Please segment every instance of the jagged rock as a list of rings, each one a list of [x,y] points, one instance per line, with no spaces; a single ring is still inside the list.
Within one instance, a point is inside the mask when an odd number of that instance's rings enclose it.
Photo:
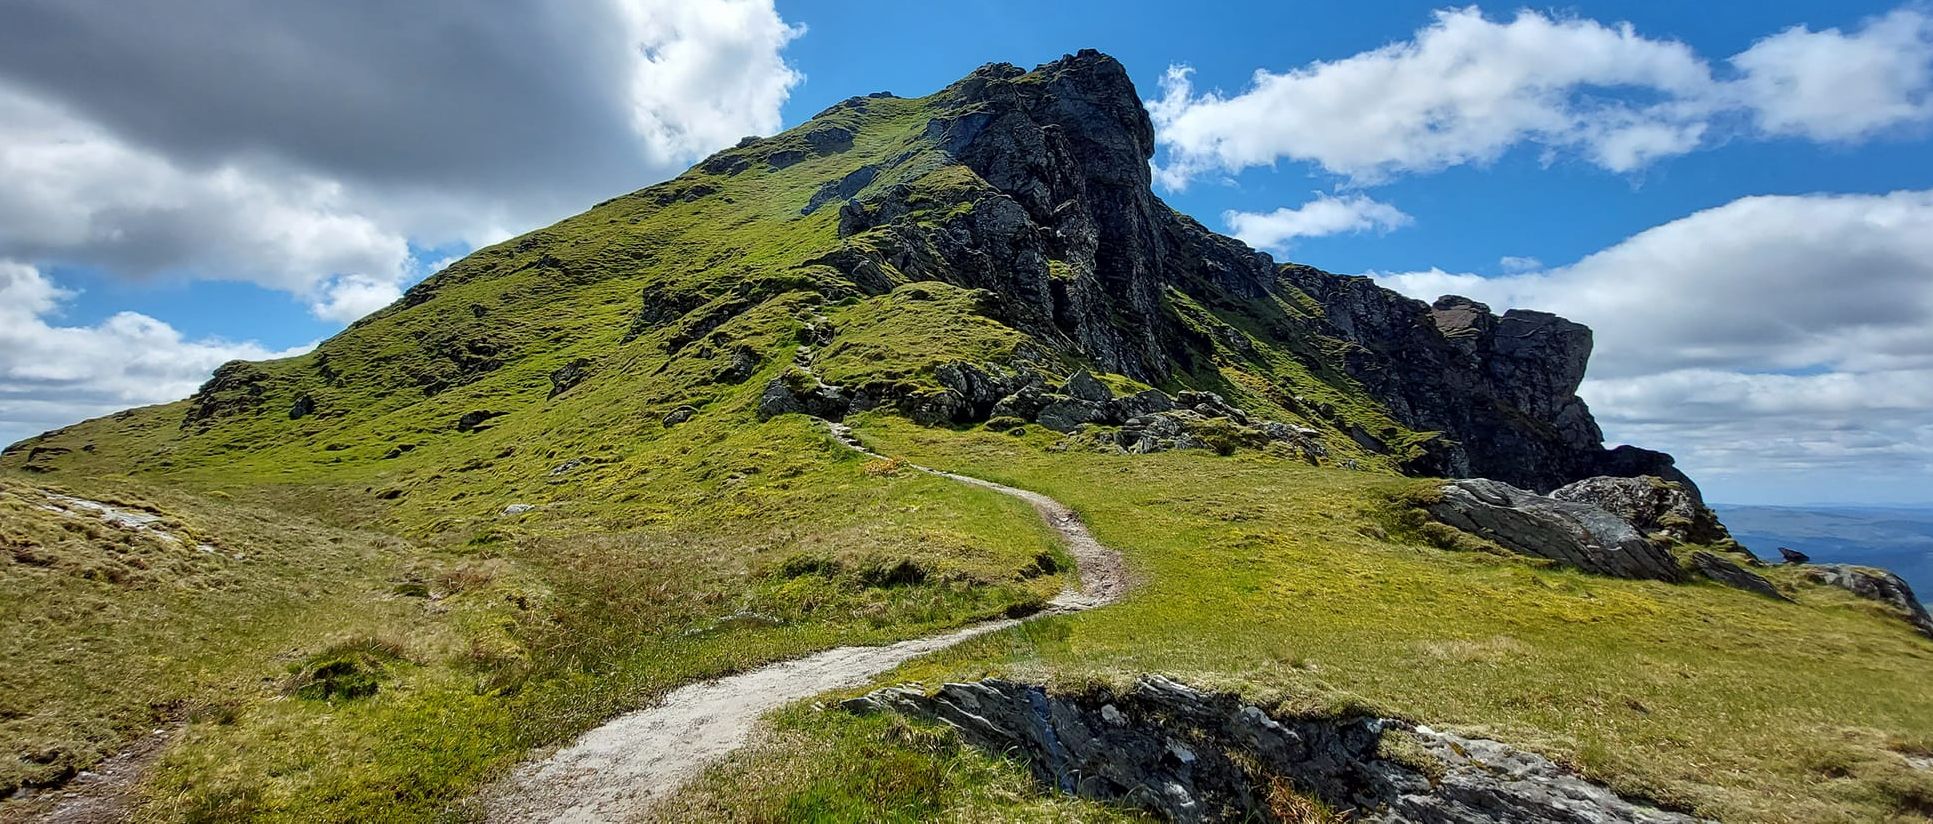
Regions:
[[[288,414],[290,419],[299,419],[314,413],[316,409],[316,402],[311,395],[305,393],[294,399]]]
[[[1781,546],[1777,548],[1784,564],[1790,564],[1801,565],[1810,563],[1810,557],[1805,553],[1786,547]]]
[[[1703,505],[1693,493],[1681,484],[1655,476],[1623,477],[1601,476],[1579,480],[1550,492],[1554,498],[1597,506],[1621,517],[1646,535],[1661,535],[1673,543],[1716,544],[1730,542],[1731,536],[1713,511]]]
[[[1443,485],[1440,499],[1427,507],[1430,514],[1440,522],[1491,540],[1515,552],[1552,560],[1587,571],[1620,577],[1680,581],[1684,576],[1669,553],[1647,540],[1622,518],[1595,506],[1549,498],[1490,479],[1462,479]]]
[[[586,358],[576,358],[549,373],[549,379],[552,385],[547,397],[553,398],[579,384],[589,373],[590,360]]]
[[[756,350],[743,344],[732,347],[727,357],[727,363],[714,376],[715,382],[729,384],[739,384],[756,374],[763,360]]]
[[[842,420],[851,406],[852,401],[841,388],[825,384],[807,373],[795,371],[772,379],[766,386],[757,403],[757,415],[761,421],[783,414],[801,413],[829,420]]]
[[[483,410],[475,410],[462,414],[456,423],[455,427],[458,432],[469,432],[484,428],[484,424],[490,420],[501,416],[505,413],[499,411]]]
[[[956,394],[965,408],[965,414],[959,421],[983,420],[992,415],[994,407],[1012,390],[1007,387],[1018,379],[1004,379],[978,366],[963,362],[948,362],[935,367],[933,372],[935,380],[943,387]]]
[[[1763,577],[1747,570],[1733,562],[1710,552],[1698,551],[1691,554],[1690,562],[1700,573],[1713,580],[1726,585],[1782,600],[1791,600]]]
[[[230,361],[219,366],[190,399],[182,426],[205,424],[219,418],[256,412],[262,404],[270,376],[256,364],[240,361]]]
[[[1034,417],[1035,421],[1052,430],[1064,433],[1072,432],[1084,425],[1104,422],[1109,419],[1106,405],[1096,401],[1055,394],[1047,394],[1042,396],[1045,403]]]
[[[1101,404],[1105,404],[1113,400],[1113,393],[1086,369],[1078,369],[1068,377],[1062,389],[1063,393],[1076,399]]]
[[[820,186],[809,199],[801,210],[801,214],[810,215],[827,203],[834,201],[847,201],[873,182],[877,177],[880,170],[878,166],[870,164],[858,169],[835,181],[830,181]],[[842,237],[852,232],[841,232]]]
[[[1178,822],[1275,820],[1268,802],[1267,777],[1280,777],[1355,822],[1656,822],[1691,822],[1688,817],[1623,800],[1610,790],[1586,781],[1546,759],[1502,744],[1374,717],[1277,718],[1233,695],[1203,692],[1154,674],[1124,693],[1055,694],[1042,687],[995,679],[943,685],[934,695],[902,687],[880,690],[843,704],[853,712],[897,711],[950,724],[971,744],[991,752],[1022,757],[1037,779],[1065,793],[1110,801]],[[1426,766],[1385,759],[1378,752],[1385,735],[1409,735],[1436,765]]]
[[[1908,583],[1894,573],[1881,569],[1840,564],[1810,566],[1806,571],[1808,577],[1817,582],[1844,589],[1858,596],[1884,604],[1923,634],[1933,639],[1933,617],[1915,595]]]
[[[1229,403],[1217,393],[1202,391],[1183,391],[1174,396],[1177,406],[1192,410],[1205,418],[1225,417],[1242,424],[1248,424],[1248,417],[1245,412]]]
[[[680,405],[667,413],[662,420],[662,425],[667,429],[683,423],[687,421],[699,411],[695,407],[688,405]]]
[[[1120,417],[1127,419],[1164,412],[1172,411],[1175,407],[1174,400],[1163,391],[1150,389],[1120,398],[1115,401]]]
[[[1048,402],[1048,397],[1043,387],[1036,385],[1027,385],[996,403],[990,414],[994,417],[1009,417],[1033,421]]]
[[[533,505],[520,503],[514,503],[506,506],[502,509],[501,514],[506,515],[520,515],[535,510],[537,507]]]
[[[1191,419],[1199,419],[1190,411],[1171,411],[1138,416],[1128,419],[1112,436],[1113,442],[1123,450],[1135,454],[1143,454],[1189,448],[1205,448],[1206,444],[1187,431]]]

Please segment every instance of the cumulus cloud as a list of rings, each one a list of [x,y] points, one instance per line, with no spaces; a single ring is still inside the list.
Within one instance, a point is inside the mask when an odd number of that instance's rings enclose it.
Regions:
[[[768,0],[613,0],[573,5],[530,4],[483,13],[456,0],[413,3],[407,15],[374,0],[296,6],[223,0],[186,6],[150,0],[23,0],[9,5],[7,26],[0,27],[0,256],[44,264],[79,264],[121,274],[245,280],[293,293],[336,320],[413,275],[409,247],[471,246],[556,219],[602,198],[655,182],[741,136],[777,130],[780,106],[801,77],[784,63],[780,50],[802,31],[783,22]]]
[[[1549,155],[1573,154],[1610,171],[1627,172],[1698,148],[1731,119],[1754,118],[1764,132],[1844,141],[1928,118],[1930,18],[1908,9],[1866,22],[1852,34],[1796,28],[1767,38],[1731,59],[1732,75],[1716,76],[1710,64],[1682,42],[1643,36],[1631,26],[1520,11],[1509,21],[1492,21],[1473,7],[1441,11],[1410,39],[1335,61],[1321,61],[1280,73],[1257,70],[1246,89],[1233,95],[1195,89],[1187,66],[1171,66],[1150,109],[1166,152],[1158,171],[1163,184],[1178,188],[1207,172],[1233,173],[1285,159],[1310,163],[1360,182],[1491,161],[1517,145],[1539,146]]]
[[[1814,32],[1800,25],[1759,41],[1729,61],[1742,73],[1736,90],[1755,113],[1759,126],[1768,133],[1799,136],[1821,141],[1853,141],[1902,123],[1922,122],[1933,116],[1933,19],[1917,11],[1900,10],[1874,20],[1850,35],[1835,29]]]
[[[189,340],[161,320],[125,311],[92,326],[63,326],[51,320],[71,293],[57,287],[33,266],[0,259],[0,443],[9,443],[46,429],[131,406],[179,399],[191,393],[215,366],[232,359],[260,359],[293,355],[309,347],[277,352],[252,343],[234,343],[218,340]]]
[[[1722,476],[1772,470],[1863,467],[1862,472],[1923,475],[1933,468],[1933,191],[1903,191],[1878,195],[1761,196],[1744,198],[1650,229],[1566,266],[1489,277],[1439,271],[1375,274],[1383,284],[1424,299],[1452,292],[1504,307],[1538,308],[1558,312],[1594,327],[1598,348],[1583,392],[1614,438],[1672,449],[1693,469]]]
[[[1231,234],[1255,247],[1276,250],[1286,249],[1291,239],[1368,231],[1385,232],[1411,224],[1412,217],[1391,205],[1357,194],[1338,196],[1319,194],[1315,199],[1295,208],[1281,208],[1265,213],[1234,211],[1224,212],[1223,219]]]

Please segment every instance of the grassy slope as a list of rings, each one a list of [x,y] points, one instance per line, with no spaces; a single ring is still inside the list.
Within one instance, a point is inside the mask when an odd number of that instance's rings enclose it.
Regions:
[[[0,785],[50,779],[166,719],[189,722],[146,793],[152,818],[431,819],[531,747],[557,741],[680,683],[829,645],[907,637],[1039,602],[1063,581],[1027,575],[1052,542],[1023,504],[853,456],[801,418],[758,423],[750,412],[759,387],[786,368],[802,327],[826,315],[839,331],[820,351],[819,374],[838,383],[878,379],[930,387],[932,366],[950,359],[1002,359],[1023,338],[974,312],[975,295],[937,283],[844,302],[835,274],[805,263],[835,247],[835,208],[799,213],[818,186],[871,162],[913,157],[872,186],[911,185],[919,221],[941,221],[989,192],[961,167],[937,165],[919,138],[936,100],[878,100],[832,111],[788,134],[729,154],[749,161],[739,174],[700,170],[471,256],[309,355],[249,367],[205,423],[183,426],[190,402],[131,411],[50,434],[35,445],[70,450],[24,475],[25,449],[2,459],[0,594],[8,595],[0,654],[25,664],[0,673]],[[1389,712],[1484,730],[1567,757],[1623,785],[1722,811],[1821,819],[1881,813],[1918,791],[1883,747],[1928,745],[1927,645],[1845,599],[1809,589],[1794,608],[1711,587],[1618,582],[1417,547],[1388,511],[1414,484],[1385,475],[1314,469],[1259,455],[1111,457],[1045,451],[1052,440],[874,424],[885,448],[1049,492],[1083,509],[1101,537],[1131,552],[1149,582],[1128,605],[1001,635],[910,670],[925,678],[994,670],[1069,682],[1156,670],[1320,706],[1361,699]],[[916,724],[880,729],[796,710],[771,745],[725,768],[683,800],[693,815],[1107,819],[1109,810],[1041,796],[1019,772]],[[1353,424],[1403,449],[1428,433],[1406,433],[1329,367],[1323,344],[1296,331],[1311,309],[1294,298],[1255,303],[1174,291],[1170,305],[1216,344],[1217,367],[1184,382],[1225,392],[1256,413],[1327,429],[1334,460],[1387,468],[1338,430]],[[95,498],[145,501],[248,560],[194,559],[116,581],[91,573],[127,536],[54,522],[22,505],[39,483]],[[378,683],[371,698],[299,698],[317,669],[346,659]],[[762,159],[831,124],[855,129],[853,147],[775,170]],[[589,377],[553,398],[548,374],[582,358]],[[748,295],[751,306],[710,331],[693,322]],[[740,347],[756,355],[754,375],[720,380]],[[631,341],[626,331],[653,307],[676,307]],[[453,424],[471,410],[504,413],[469,433]],[[698,414],[670,429],[663,414],[688,403]],[[914,583],[883,573],[905,561],[921,572]],[[316,413],[294,420],[286,412],[306,394]],[[67,558],[52,565],[18,561],[21,551]]]
[[[1900,757],[1933,747],[1933,644],[1842,593],[1779,577],[1801,601],[1791,605],[1710,584],[1680,585],[1603,578],[1490,555],[1426,548],[1396,505],[1423,483],[1379,474],[1316,468],[1256,454],[1223,459],[1196,452],[1130,457],[1048,450],[1056,436],[937,431],[882,418],[859,429],[878,449],[1043,492],[1077,507],[1099,539],[1126,552],[1145,583],[1125,604],[986,637],[903,668],[881,680],[937,682],[1000,675],[1078,687],[1091,683],[1124,684],[1143,672],[1162,672],[1192,683],[1234,689],[1291,712],[1365,709],[1496,737],[1540,750],[1618,788],[1727,820],[1860,821],[1926,813],[1933,802],[1933,779]],[[836,749],[863,721],[823,715],[821,737],[744,759],[711,775],[711,782],[756,780],[770,764],[818,748]],[[858,783],[851,760],[822,758],[811,774],[782,777],[796,798]],[[950,791],[988,793],[1002,787],[1001,778],[965,770]],[[932,764],[958,757],[943,737],[917,751]],[[902,803],[888,791],[878,805]]]
[[[0,566],[9,629],[0,652],[27,664],[6,671],[0,787],[51,780],[165,720],[190,721],[150,788],[148,814],[163,818],[215,815],[322,820],[429,818],[533,746],[557,741],[682,682],[828,646],[908,637],[1034,605],[1063,586],[1058,576],[1036,577],[1039,554],[1060,552],[1023,503],[862,460],[800,418],[758,424],[749,412],[760,386],[788,363],[798,328],[821,301],[795,266],[830,246],[832,211],[798,212],[818,182],[903,149],[924,120],[920,101],[876,100],[852,149],[776,171],[759,163],[733,177],[697,172],[467,258],[415,292],[421,305],[388,308],[303,357],[255,365],[257,401],[233,404],[205,425],[181,426],[189,401],[132,411],[52,433],[35,444],[68,449],[48,475],[20,474],[24,450],[3,462],[21,491],[48,482],[96,499],[145,499],[220,543],[248,549],[217,586],[199,586],[193,569],[121,585],[87,578],[86,564]],[[679,348],[673,323],[621,344],[645,290],[717,304],[746,282],[776,297]],[[96,553],[123,539],[108,528],[72,540],[28,506],[0,509],[8,549]],[[373,698],[291,698],[310,672],[346,655],[379,680]],[[585,357],[592,376],[549,399],[551,369]],[[758,354],[757,373],[737,382],[718,378],[737,346]],[[504,413],[476,432],[457,432],[454,421],[472,409]],[[663,413],[685,403],[700,409],[689,422],[667,429]],[[285,412],[305,393],[318,413],[293,420]],[[853,122],[861,115],[841,110],[815,124]],[[501,512],[510,502],[539,507],[518,516]],[[791,133],[757,151],[801,142]],[[889,574],[906,561],[918,580]],[[694,186],[717,191],[685,201]]]

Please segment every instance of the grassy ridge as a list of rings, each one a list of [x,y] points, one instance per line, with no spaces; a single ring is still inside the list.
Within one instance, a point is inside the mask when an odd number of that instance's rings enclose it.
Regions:
[[[904,667],[882,682],[959,680],[998,675],[1079,687],[1096,682],[1122,686],[1144,671],[1164,673],[1198,685],[1233,689],[1289,712],[1372,711],[1495,737],[1541,751],[1621,790],[1729,821],[1864,821],[1925,814],[1933,800],[1933,778],[1904,760],[1933,748],[1933,702],[1923,687],[1933,675],[1933,644],[1840,591],[1809,586],[1781,569],[1769,570],[1800,602],[1789,604],[1710,584],[1681,585],[1603,578],[1494,555],[1430,549],[1398,506],[1422,482],[1376,474],[1316,468],[1264,456],[1226,458],[1183,453],[1130,457],[1048,450],[1054,436],[940,431],[882,418],[860,428],[862,435],[890,454],[1045,492],[1078,508],[1098,538],[1124,551],[1145,582],[1128,601],[1093,613],[1051,619],[974,641]],[[716,772],[711,782],[746,780],[810,750],[839,747],[864,722],[833,711],[816,717],[832,731]],[[787,774],[781,781],[795,797],[858,780],[835,756],[803,776]],[[993,792],[1009,785],[996,774],[964,769],[948,793]],[[960,756],[936,744],[920,757],[943,761]],[[878,804],[902,803],[891,791]]]

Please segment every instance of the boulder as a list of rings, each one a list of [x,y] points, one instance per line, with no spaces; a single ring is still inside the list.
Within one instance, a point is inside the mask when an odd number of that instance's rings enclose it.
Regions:
[[[1778,551],[1784,563],[1789,564],[1801,565],[1810,563],[1810,557],[1805,553],[1786,547],[1780,546]]]
[[[1628,522],[1599,507],[1543,496],[1490,479],[1462,479],[1443,485],[1440,498],[1427,507],[1432,517],[1445,524],[1491,540],[1517,553],[1549,559],[1589,572],[1619,577],[1679,581],[1685,577],[1670,554],[1638,533]]]
[[[475,410],[463,414],[458,420],[455,428],[460,432],[466,432],[475,431],[482,428],[487,421],[505,414],[504,412],[485,410]]]
[[[695,407],[688,405],[680,405],[669,412],[662,418],[662,425],[667,429],[687,421],[699,411]]]
[[[1577,481],[1552,491],[1549,496],[1557,499],[1593,505],[1618,515],[1647,536],[1660,536],[1674,543],[1718,544],[1731,541],[1731,536],[1712,511],[1708,508],[1684,485],[1655,476],[1646,475],[1637,477],[1598,476]]]
[[[1723,584],[1781,600],[1791,600],[1763,577],[1747,570],[1735,563],[1714,553],[1703,551],[1691,553],[1690,560],[1693,567],[1708,578]]]
[[[731,384],[743,383],[756,373],[762,362],[762,358],[756,350],[744,345],[736,345],[728,352],[726,364],[715,373],[714,381],[718,383]]]
[[[1881,569],[1840,564],[1810,566],[1806,571],[1808,577],[1819,583],[1844,589],[1860,597],[1879,602],[1887,606],[1921,633],[1933,639],[1933,617],[1919,600],[1905,580],[1893,573]]]
[[[288,415],[290,419],[299,419],[314,413],[316,409],[316,402],[311,395],[304,393],[296,398],[293,402]]]
[[[773,379],[767,384],[758,401],[756,412],[761,421],[783,414],[800,413],[835,421],[843,419],[849,410],[851,401],[840,387],[825,384],[808,373],[793,371]]]
[[[1046,403],[1035,416],[1036,422],[1055,431],[1064,433],[1073,432],[1084,424],[1101,423],[1108,419],[1106,406],[1100,402],[1061,395],[1044,395]]]
[[[1076,371],[1068,377],[1063,388],[1063,393],[1076,399],[1104,404],[1114,399],[1112,392],[1087,370],[1083,368]]]
[[[1172,411],[1175,407],[1174,399],[1159,390],[1150,389],[1120,398],[1114,402],[1121,417],[1127,419],[1164,412]]]
[[[550,373],[548,377],[552,385],[547,397],[553,398],[572,388],[588,376],[591,360],[584,358],[576,358]]]

